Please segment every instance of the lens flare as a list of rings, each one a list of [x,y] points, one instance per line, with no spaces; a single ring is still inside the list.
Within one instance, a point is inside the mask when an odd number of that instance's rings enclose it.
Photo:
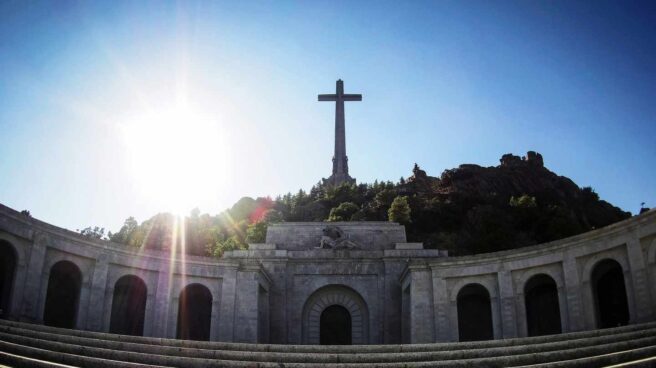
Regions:
[[[123,138],[128,150],[128,160],[134,177],[143,195],[158,204],[162,209],[178,214],[184,214],[201,203],[216,202],[225,183],[225,173],[230,171],[228,166],[231,161],[226,147],[224,130],[216,120],[187,108],[175,108],[129,117],[122,125]]]

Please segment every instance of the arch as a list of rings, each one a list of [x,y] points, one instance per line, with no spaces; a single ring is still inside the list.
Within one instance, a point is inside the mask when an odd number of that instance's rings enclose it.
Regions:
[[[603,259],[594,266],[590,277],[595,306],[596,318],[597,327],[602,328],[615,327],[629,324],[629,310],[624,277],[623,269],[619,262],[613,259]]]
[[[458,292],[457,299],[458,330],[460,341],[473,341],[493,339],[494,336],[490,295],[488,291],[484,286],[475,283],[466,285]]]
[[[109,332],[119,334],[143,336],[145,311],[147,296],[147,287],[144,281],[136,275],[125,275],[118,280],[115,284],[113,293]]]
[[[11,299],[15,277],[18,259],[16,249],[7,241],[0,240],[0,318],[8,318],[11,311]]]
[[[181,292],[178,307],[177,338],[180,339],[206,341],[210,340],[212,304],[213,300],[210,290],[202,284],[195,283],[186,286]]]
[[[77,265],[69,261],[60,261],[51,266],[48,282],[44,312],[44,324],[50,326],[68,328],[75,328],[79,302],[80,292],[82,284],[82,274]]]
[[[320,345],[350,345],[352,342],[352,335],[351,316],[348,310],[342,306],[337,304],[326,307],[322,312],[320,316]]]
[[[524,299],[526,311],[526,319],[528,336],[536,336],[561,333],[562,331],[558,292],[556,282],[551,276],[544,274],[538,274],[531,277],[526,283],[524,287]]]
[[[364,344],[368,343],[369,331],[368,308],[364,300],[359,293],[348,287],[343,285],[329,285],[316,290],[307,300],[303,309],[303,319],[302,326],[303,342],[309,344],[321,344],[321,316],[326,309],[333,306],[338,306],[343,308],[348,312],[351,322],[351,344]]]

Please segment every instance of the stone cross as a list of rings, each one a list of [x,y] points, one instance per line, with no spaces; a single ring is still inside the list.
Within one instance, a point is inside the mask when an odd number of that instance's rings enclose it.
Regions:
[[[330,178],[324,179],[324,183],[330,184],[336,186],[345,182],[352,183],[356,180],[351,178],[348,173],[348,159],[346,154],[345,141],[345,124],[344,101],[362,101],[362,94],[344,94],[343,82],[341,79],[336,82],[336,94],[322,94],[318,95],[318,101],[332,101],[336,102],[335,119],[335,143],[332,174]]]

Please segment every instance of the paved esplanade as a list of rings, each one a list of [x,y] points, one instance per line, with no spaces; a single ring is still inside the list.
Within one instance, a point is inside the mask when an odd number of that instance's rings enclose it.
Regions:
[[[335,150],[333,160],[333,169],[331,177],[324,179],[324,183],[337,186],[345,182],[351,183],[356,181],[348,175],[348,159],[346,154],[345,141],[345,124],[344,101],[362,101],[362,94],[344,94],[343,82],[341,79],[336,82],[336,94],[322,94],[318,95],[318,101],[336,101],[335,124]]]

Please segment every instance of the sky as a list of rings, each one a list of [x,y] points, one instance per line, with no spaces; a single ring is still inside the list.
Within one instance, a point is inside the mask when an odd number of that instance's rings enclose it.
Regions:
[[[116,232],[128,215],[142,221],[163,210],[186,214],[195,207],[214,215],[243,197],[273,196],[305,189],[331,174],[334,127],[334,103],[317,102],[317,93],[334,93],[336,79],[344,79],[346,93],[362,93],[363,101],[346,103],[346,131],[350,173],[359,183],[408,177],[415,162],[434,177],[465,162],[495,167],[503,154],[525,155],[530,149],[542,154],[547,168],[597,192],[602,199],[636,214],[642,204],[656,206],[656,3],[627,1],[298,1],[181,2],[147,1],[0,1],[0,203],[18,210],[28,209],[34,217],[71,230],[97,225]]]

